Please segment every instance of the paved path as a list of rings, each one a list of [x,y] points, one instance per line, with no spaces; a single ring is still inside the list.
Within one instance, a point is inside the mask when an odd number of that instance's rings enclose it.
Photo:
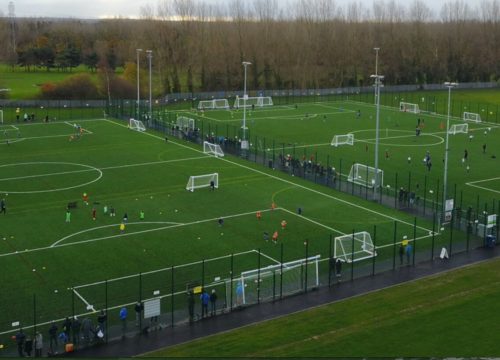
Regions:
[[[488,260],[500,256],[500,246],[493,249],[478,249],[465,253],[456,254],[450,260],[436,260],[432,262],[420,263],[416,266],[403,267],[395,271],[389,271],[353,281],[346,281],[331,287],[326,287],[304,294],[291,297],[272,303],[264,303],[199,321],[191,325],[182,325],[157,331],[146,335],[130,337],[110,342],[106,345],[79,350],[70,356],[75,357],[130,357],[217,333],[234,329],[267,320],[284,316],[300,311],[385,288],[466,266],[470,264]]]

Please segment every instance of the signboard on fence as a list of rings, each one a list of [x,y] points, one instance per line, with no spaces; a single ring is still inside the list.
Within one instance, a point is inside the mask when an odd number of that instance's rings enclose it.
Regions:
[[[144,302],[144,318],[149,318],[153,317],[160,316],[161,311],[160,310],[160,298],[156,298],[154,299],[148,300]]]
[[[493,215],[488,215],[487,220],[487,228],[492,228],[496,226],[497,219],[497,215],[495,214],[491,214]]]

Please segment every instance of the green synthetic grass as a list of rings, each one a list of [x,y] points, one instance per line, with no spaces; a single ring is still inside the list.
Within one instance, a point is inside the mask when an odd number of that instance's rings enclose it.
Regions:
[[[390,267],[394,241],[415,236],[422,251],[430,246],[432,223],[419,220],[414,234],[414,217],[360,200],[232,157],[219,159],[203,154],[198,146],[172,140],[165,142],[163,137],[129,130],[122,122],[102,120],[79,120],[84,132],[81,138],[75,137],[75,121],[3,125],[0,160],[0,192],[7,202],[7,215],[0,215],[0,260],[3,268],[2,281],[4,295],[0,299],[0,308],[10,308],[0,316],[0,337],[11,333],[12,323],[17,321],[28,330],[34,322],[33,308],[36,304],[36,321],[39,327],[73,314],[93,316],[87,305],[99,310],[106,306],[105,280],[109,280],[107,305],[110,310],[110,325],[118,321],[118,306],[132,306],[138,298],[150,298],[157,289],[163,297],[175,292],[175,303],[169,298],[161,304],[166,313],[171,309],[185,313],[185,289],[190,282],[211,284],[216,278],[227,279],[232,275],[229,255],[234,254],[233,276],[238,277],[241,271],[254,269],[275,263],[303,258],[308,254],[328,258],[330,251],[330,237],[354,231],[377,231],[378,269]],[[221,186],[215,192],[205,188],[192,193],[185,190],[189,176],[219,172]],[[263,240],[263,231],[271,232],[279,230],[284,251],[282,256],[280,246]],[[137,274],[188,264],[192,264],[175,272],[173,284],[169,270],[143,275],[141,291]],[[66,206],[70,202],[77,202],[70,223],[65,223]],[[447,232],[435,235],[436,248],[448,242]],[[104,205],[116,208],[116,217],[104,216]],[[126,212],[129,219],[124,233],[120,233],[119,226]],[[83,204],[82,195],[85,191],[89,196],[89,205]],[[320,270],[325,278],[327,263],[322,261]],[[141,209],[146,213],[145,221],[138,220]],[[284,231],[279,224],[283,219],[289,223]],[[221,228],[216,222],[221,216],[226,221]],[[262,210],[262,219],[257,221],[255,213]],[[276,210],[270,211],[272,201],[278,205]],[[296,213],[298,206],[303,209],[302,217]],[[356,264],[354,274],[364,270]],[[95,221],[91,215],[94,206],[97,214]],[[79,295],[70,290],[76,286]],[[200,263],[207,259],[204,270]],[[399,225],[394,233],[394,221]],[[224,257],[214,262],[208,259]]]
[[[276,161],[279,153],[303,160],[313,159],[325,166],[333,166],[346,177],[355,162],[374,166],[376,108],[372,104],[357,102],[333,101],[329,102],[303,103],[296,105],[283,105],[247,111],[246,118],[248,129],[247,135],[252,147],[251,152],[271,158],[274,154]],[[418,114],[403,113],[394,108],[383,107],[380,112],[380,125],[379,166],[384,172],[384,191],[394,194],[400,187],[416,192],[422,201],[426,199],[430,207],[433,202],[442,202],[446,117],[435,114]],[[476,210],[492,209],[492,200],[498,199],[497,173],[491,171],[498,167],[498,157],[500,153],[500,127],[494,123],[469,123],[469,134],[449,135],[448,184],[448,196],[455,198],[455,206],[466,210],[469,206]],[[192,111],[182,111],[177,114],[194,118],[205,134],[232,138],[236,136],[241,137],[242,110],[234,111],[207,111],[203,113]],[[355,138],[354,146],[331,147],[330,143],[334,135],[353,133]],[[427,151],[431,153],[432,165],[431,172],[426,168],[423,161]],[[425,124],[419,137],[414,136],[418,117]],[[451,118],[450,125],[465,123],[459,118]],[[463,163],[465,149],[468,153],[468,160]],[[486,143],[486,152],[483,153],[482,145]],[[357,117],[357,110],[361,110],[361,117]]]
[[[288,316],[182,344],[145,355],[156,357],[339,357],[371,357],[375,358],[416,357],[498,357],[500,353],[496,332],[497,320],[495,314],[496,300],[500,294],[500,260],[496,259],[443,274],[382,290],[366,295],[341,301]]]

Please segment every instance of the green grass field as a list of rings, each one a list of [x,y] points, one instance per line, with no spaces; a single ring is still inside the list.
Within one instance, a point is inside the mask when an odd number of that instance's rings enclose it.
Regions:
[[[248,132],[253,152],[260,154],[266,152],[267,159],[279,153],[288,154],[303,161],[312,158],[325,166],[332,166],[347,177],[353,162],[374,166],[375,137],[375,107],[371,104],[352,102],[318,102],[258,109],[247,111]],[[443,183],[446,117],[430,114],[416,114],[404,113],[394,108],[382,107],[380,114],[380,125],[379,166],[384,172],[384,189],[392,193],[401,187],[415,191],[417,196],[441,203]],[[468,134],[449,135],[448,196],[455,198],[455,204],[465,210],[469,205],[476,211],[479,197],[480,211],[486,202],[491,209],[491,199],[497,199],[500,192],[498,175],[490,171],[499,165],[497,157],[500,153],[500,130],[497,124],[468,122]],[[226,137],[241,136],[242,111],[218,111],[204,112],[185,111],[178,114],[196,119],[198,125],[204,132]],[[331,146],[333,135],[354,134],[354,146]],[[432,167],[429,172],[423,161],[427,151],[431,154]],[[424,124],[420,136],[415,136],[418,117]],[[451,118],[450,126],[465,123],[461,118]],[[468,153],[467,161],[463,161],[465,149]],[[356,116],[359,109],[362,116]],[[483,154],[483,145],[487,146]]]
[[[162,313],[174,312],[175,322],[186,318],[185,293],[188,284],[209,284],[228,297],[231,293],[223,279],[236,278],[243,271],[320,254],[321,283],[327,282],[327,259],[334,250],[330,248],[330,237],[357,231],[369,231],[377,243],[376,272],[392,267],[393,243],[406,237],[417,241],[417,261],[428,258],[431,241],[435,239],[435,248],[448,243],[447,231],[432,233],[432,223],[419,220],[414,228],[414,217],[341,194],[232,157],[216,158],[202,153],[199,147],[176,141],[165,142],[160,135],[130,131],[122,122],[95,119],[80,121],[83,131],[81,138],[75,137],[74,123],[62,122],[3,125],[11,142],[2,144],[0,175],[0,192],[6,200],[7,214],[1,214],[0,255],[5,271],[2,279],[5,295],[0,299],[2,308],[9,307],[10,311],[0,316],[0,336],[6,336],[15,329],[14,322],[29,329],[35,319],[39,327],[74,313],[94,317],[94,312],[107,306],[110,310],[110,324],[118,322],[118,310],[123,304],[132,308],[136,300],[151,298],[157,290],[162,296]],[[206,188],[186,192],[188,176],[218,172],[220,185],[215,192]],[[353,264],[354,277],[361,276],[372,270],[372,261]],[[284,247],[263,240],[263,232],[280,232],[279,243]],[[71,222],[65,223],[66,205],[76,201],[77,208],[71,210]],[[116,217],[102,214],[105,205],[116,210]],[[118,229],[125,213],[129,216],[125,231]],[[81,198],[84,192],[89,195],[89,205],[85,205]],[[139,211],[145,211],[145,220],[139,220]],[[262,211],[262,220],[256,220],[256,211]],[[287,220],[287,229],[281,229],[281,220]],[[304,210],[302,216],[296,213],[298,206]],[[92,219],[92,208],[96,209],[96,220]],[[35,294],[36,316],[32,311]],[[223,226],[217,225],[220,218],[225,220]],[[173,276],[171,266],[179,267]],[[273,201],[278,207],[270,211]]]
[[[392,269],[396,247],[405,237],[414,241],[416,262],[428,260],[431,252],[449,244],[452,233],[434,228],[433,223],[344,194],[236,157],[216,158],[203,153],[200,146],[173,139],[166,142],[160,133],[130,131],[124,122],[96,118],[77,120],[18,124],[10,119],[0,126],[0,192],[7,202],[7,214],[0,214],[0,257],[5,270],[2,275],[4,296],[0,297],[0,307],[11,309],[0,315],[0,340],[9,336],[20,326],[30,329],[34,322],[43,330],[53,320],[61,323],[63,318],[74,314],[95,318],[95,311],[108,307],[110,325],[117,324],[119,307],[127,306],[132,315],[135,301],[160,296],[162,313],[171,321],[179,322],[187,320],[186,287],[202,284],[215,289],[235,305],[234,285],[229,280],[238,278],[242,272],[320,254],[319,271],[322,286],[328,281],[328,257],[336,250],[331,248],[331,237],[362,231],[370,232],[377,246],[374,269],[378,272]],[[272,155],[273,138],[276,158],[279,151],[308,160],[312,154],[315,160],[335,167],[345,176],[354,161],[371,164],[374,154],[373,106],[365,103],[341,102],[321,102],[260,109],[247,113],[252,153]],[[441,177],[444,130],[440,128],[443,117],[420,115],[425,121],[422,136],[415,137],[416,116],[384,107],[381,113],[381,149],[380,166],[384,171],[384,184],[388,191],[407,184],[410,170],[412,175],[410,189],[419,181],[421,196],[436,188],[436,181]],[[450,183],[463,190],[458,197],[463,204],[476,206],[477,196],[489,202],[500,192],[495,154],[500,153],[499,130],[495,124],[469,123],[469,134],[450,135]],[[208,111],[203,114],[186,110],[179,113],[196,119],[204,133],[230,137],[240,136],[241,111]],[[219,173],[219,188],[212,192],[209,188],[185,191],[189,176]],[[372,272],[372,259],[345,265],[346,271],[356,277]],[[355,133],[355,146],[331,147],[333,134]],[[429,173],[421,161],[426,151],[430,151],[434,165]],[[464,249],[465,234],[454,232],[455,249]],[[263,233],[280,232],[278,244],[263,240]],[[71,222],[65,222],[66,206],[76,201],[76,208],[71,210]],[[469,148],[469,161],[462,165],[463,148]],[[115,209],[116,218],[104,213],[104,206]],[[125,213],[129,217],[124,232],[119,228]],[[75,136],[75,123],[83,127],[82,137]],[[89,206],[82,201],[82,193],[89,194]],[[485,141],[488,145],[486,155],[480,148]],[[262,220],[255,219],[257,211],[262,212]],[[139,218],[140,210],[145,212],[145,220]],[[280,227],[283,220],[287,222],[286,230]],[[482,243],[473,239],[472,247]],[[175,119],[174,112],[165,115]],[[272,202],[278,207],[271,211]],[[97,216],[92,218],[93,207]]]
[[[357,357],[390,358],[401,357],[498,357],[500,353],[496,332],[491,330],[496,328],[497,318],[494,314],[499,291],[500,260],[493,260],[488,262],[386,289],[269,321],[151,353],[145,356],[162,357],[198,357],[202,358],[219,357],[288,357],[292,358],[309,357],[339,357],[344,358]]]

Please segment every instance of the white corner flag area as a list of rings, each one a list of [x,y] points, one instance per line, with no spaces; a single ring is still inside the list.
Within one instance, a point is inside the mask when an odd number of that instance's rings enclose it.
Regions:
[[[200,175],[194,176],[190,176],[188,180],[188,182],[186,186],[186,190],[193,192],[196,189],[208,187],[212,187],[212,189],[218,188],[218,173],[213,173],[211,174]]]

